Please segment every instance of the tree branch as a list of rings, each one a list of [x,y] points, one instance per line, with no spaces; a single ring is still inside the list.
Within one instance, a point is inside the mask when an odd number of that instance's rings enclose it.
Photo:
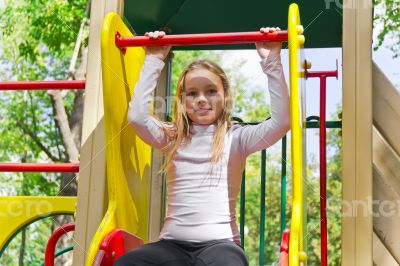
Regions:
[[[65,107],[63,99],[61,94],[59,90],[48,91],[52,98],[52,105],[54,109],[56,114],[54,118],[60,131],[62,140],[63,142],[70,162],[74,162],[75,163],[79,162],[79,153],[77,148],[74,142],[73,136],[69,125]]]
[[[45,152],[48,157],[54,162],[58,161],[58,158],[52,155],[52,154],[48,148],[44,146],[44,145],[36,135],[30,130],[22,124],[19,122],[17,122],[17,126],[26,134],[31,137],[31,138],[38,146],[43,152]]]

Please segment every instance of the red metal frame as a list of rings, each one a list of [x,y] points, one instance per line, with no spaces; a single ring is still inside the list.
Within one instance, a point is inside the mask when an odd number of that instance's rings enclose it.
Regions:
[[[334,77],[338,78],[338,64],[336,60],[336,71],[307,71],[307,67],[305,67],[305,77],[310,78],[315,77],[320,79],[320,112],[319,127],[320,139],[319,137],[320,145],[320,211],[321,219],[320,223],[321,229],[321,266],[328,266],[327,241],[327,227],[326,204],[326,77]]]
[[[288,38],[288,32],[283,30],[281,31],[276,31],[271,33],[251,32],[218,33],[194,34],[166,35],[157,39],[152,39],[146,36],[132,36],[122,37],[117,31],[115,35],[115,44],[122,50],[123,48],[137,46],[163,46],[167,45],[176,46],[210,45],[221,44],[236,44],[260,42],[287,42]]]
[[[66,81],[28,81],[4,82],[0,82],[0,91],[5,90],[39,90],[62,89],[85,89],[85,80],[70,80]]]
[[[45,257],[44,266],[54,266],[54,256],[57,242],[61,236],[68,232],[76,230],[75,229],[75,224],[73,223],[68,223],[56,229],[48,240],[45,252]]]
[[[278,266],[287,266],[289,265],[289,261],[288,257],[289,253],[290,232],[290,230],[289,229],[285,229],[282,234],[282,236],[280,248],[280,254],[278,264]]]
[[[56,163],[58,164],[52,163],[0,163],[0,172],[79,172],[79,164],[69,163]]]

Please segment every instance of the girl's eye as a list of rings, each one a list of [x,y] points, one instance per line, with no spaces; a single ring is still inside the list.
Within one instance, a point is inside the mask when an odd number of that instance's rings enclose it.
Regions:
[[[218,93],[217,92],[217,90],[215,89],[209,89],[209,93],[212,94]]]
[[[191,91],[187,93],[187,96],[193,97],[196,96],[196,92],[195,91]]]

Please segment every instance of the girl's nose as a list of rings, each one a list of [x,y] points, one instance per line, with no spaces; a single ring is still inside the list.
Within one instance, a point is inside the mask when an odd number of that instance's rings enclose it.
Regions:
[[[198,97],[197,102],[198,104],[203,103],[205,103],[207,100],[205,96],[206,95],[200,94]]]

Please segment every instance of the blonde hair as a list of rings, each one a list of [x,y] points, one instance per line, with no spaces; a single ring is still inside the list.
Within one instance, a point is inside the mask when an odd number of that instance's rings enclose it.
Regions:
[[[166,159],[160,172],[165,172],[173,158],[178,148],[183,144],[190,143],[191,140],[190,129],[191,122],[186,112],[185,103],[183,102],[183,98],[185,91],[185,79],[188,73],[197,69],[205,69],[215,74],[220,77],[224,91],[224,108],[221,114],[214,123],[216,127],[213,138],[212,155],[211,161],[215,165],[223,155],[225,135],[227,131],[231,126],[231,115],[233,107],[232,94],[227,76],[220,66],[210,60],[204,59],[199,59],[189,64],[183,71],[178,81],[173,112],[174,121],[167,126],[163,126],[163,130],[169,137],[173,139],[163,150],[166,155]]]

